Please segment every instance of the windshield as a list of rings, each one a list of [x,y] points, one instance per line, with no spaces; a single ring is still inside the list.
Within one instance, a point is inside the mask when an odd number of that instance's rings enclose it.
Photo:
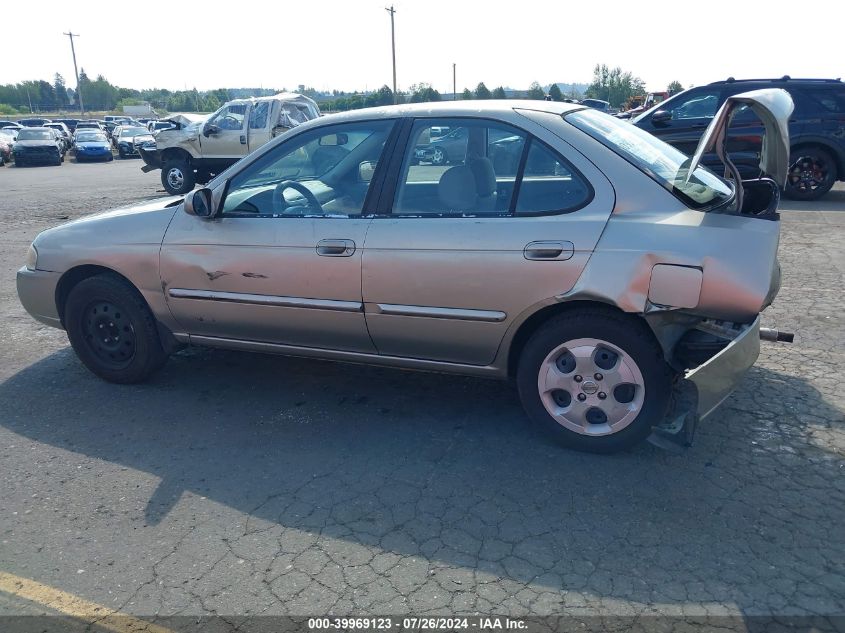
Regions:
[[[593,110],[580,110],[564,116],[566,120],[633,164],[679,198],[689,207],[697,209],[719,205],[731,199],[734,192],[729,184],[704,167],[698,167],[687,181],[687,172],[691,158],[647,132],[629,123]]]
[[[92,133],[82,134],[77,135],[77,142],[107,142],[106,136],[102,134]]]
[[[145,134],[149,134],[148,130],[144,128],[127,128],[125,129],[121,129],[119,135],[121,137],[133,137]]]
[[[28,129],[20,130],[18,137],[18,141],[31,140],[52,140],[53,137],[51,132],[46,130]]]

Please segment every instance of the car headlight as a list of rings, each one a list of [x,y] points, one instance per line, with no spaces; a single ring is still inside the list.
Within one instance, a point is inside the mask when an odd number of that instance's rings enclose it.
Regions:
[[[37,270],[37,263],[38,253],[33,243],[29,247],[26,258],[26,268],[31,271]]]

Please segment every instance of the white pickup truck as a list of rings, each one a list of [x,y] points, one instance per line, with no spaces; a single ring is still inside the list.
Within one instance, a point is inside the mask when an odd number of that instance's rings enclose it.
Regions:
[[[141,168],[145,173],[160,168],[163,187],[171,194],[180,195],[191,191],[197,183],[203,184],[251,152],[285,131],[303,122],[321,116],[317,104],[307,96],[291,93],[281,93],[272,96],[229,101],[208,117],[200,115],[176,115],[165,120],[172,122],[175,127],[161,130],[155,134],[155,146],[144,147],[141,152],[145,165]]]

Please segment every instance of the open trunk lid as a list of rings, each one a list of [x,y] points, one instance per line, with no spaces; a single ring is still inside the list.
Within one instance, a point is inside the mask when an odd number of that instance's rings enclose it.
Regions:
[[[782,89],[762,89],[738,94],[727,98],[716,114],[699,142],[686,175],[687,182],[699,165],[704,153],[715,152],[725,166],[725,176],[735,182],[737,190],[737,208],[745,210],[743,204],[745,196],[756,196],[763,182],[774,184],[779,190],[785,185],[788,169],[790,146],[788,122],[794,108],[794,104],[788,92]],[[765,131],[760,158],[760,169],[765,177],[758,180],[742,181],[737,169],[730,159],[727,149],[728,128],[734,115],[744,106],[750,107],[763,123]]]

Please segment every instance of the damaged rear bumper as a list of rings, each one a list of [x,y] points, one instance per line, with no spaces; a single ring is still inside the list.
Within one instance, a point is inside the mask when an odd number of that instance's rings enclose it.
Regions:
[[[688,371],[684,377],[678,381],[673,394],[673,406],[664,425],[655,428],[649,440],[656,445],[667,447],[667,443],[686,446],[691,444],[697,423],[708,418],[733,391],[758,358],[760,350],[760,316],[752,323],[742,327],[736,337],[722,350],[700,366]]]

